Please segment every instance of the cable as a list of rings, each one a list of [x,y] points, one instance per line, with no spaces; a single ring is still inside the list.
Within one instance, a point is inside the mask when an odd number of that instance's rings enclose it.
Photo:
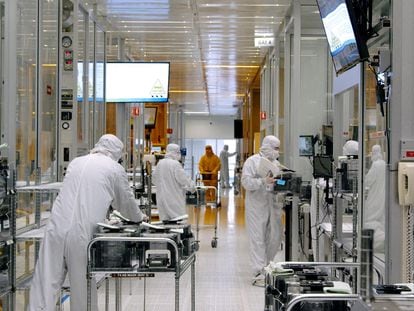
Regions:
[[[408,206],[407,215],[407,223],[406,232],[407,240],[406,261],[406,272],[407,278],[406,282],[411,283],[413,280],[413,273],[414,269],[413,265],[414,263],[413,259],[414,243],[413,238],[414,240],[413,233],[413,218],[412,211],[413,213],[413,209],[412,205]]]

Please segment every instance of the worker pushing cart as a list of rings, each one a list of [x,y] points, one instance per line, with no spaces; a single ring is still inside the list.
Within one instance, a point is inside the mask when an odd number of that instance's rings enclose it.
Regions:
[[[199,162],[199,169],[202,179],[204,186],[211,187],[215,187],[217,190],[218,184],[218,172],[220,171],[221,165],[220,158],[216,155],[214,153],[211,145],[206,145],[205,150],[205,154],[201,158]],[[207,202],[214,202],[216,196],[218,195],[214,193],[214,188],[209,188],[206,192],[206,198]]]

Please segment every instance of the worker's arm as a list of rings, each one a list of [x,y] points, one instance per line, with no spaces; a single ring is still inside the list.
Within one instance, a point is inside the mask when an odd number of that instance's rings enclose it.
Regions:
[[[219,158],[217,156],[216,158],[216,164],[213,170],[213,171],[216,175],[220,170],[221,166],[221,162]]]
[[[114,199],[111,205],[123,215],[128,218],[132,221],[139,222],[145,219],[146,217],[141,211],[137,203],[136,203],[134,195],[131,188],[129,184],[127,175],[125,171],[121,165],[118,165],[116,169],[116,178],[114,184]]]
[[[258,175],[256,165],[257,167],[257,163],[251,158],[248,158],[244,164],[243,167],[242,173],[241,182],[244,188],[249,191],[253,191],[258,190],[261,188],[265,187],[266,183],[269,182],[266,177],[262,177]]]
[[[205,169],[204,167],[205,165],[204,156],[202,156],[199,162],[199,165],[198,166],[200,174],[201,174],[205,173]]]
[[[177,182],[182,188],[191,192],[194,192],[195,190],[195,184],[193,180],[189,177],[186,174],[183,168],[180,163],[177,162],[175,166],[174,167],[174,175],[175,179]]]

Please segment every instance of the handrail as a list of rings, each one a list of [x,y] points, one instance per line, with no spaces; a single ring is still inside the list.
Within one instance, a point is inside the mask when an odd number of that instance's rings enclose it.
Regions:
[[[342,262],[299,262],[289,261],[287,262],[278,262],[278,264],[283,265],[297,265],[316,266],[334,267],[341,268],[360,268],[360,263],[356,262],[348,262],[350,263]]]
[[[362,302],[361,298],[359,295],[351,294],[301,294],[301,295],[294,297],[287,305],[285,310],[288,311],[293,311],[294,306],[298,303],[306,301],[345,301],[343,300],[350,301],[360,301]]]

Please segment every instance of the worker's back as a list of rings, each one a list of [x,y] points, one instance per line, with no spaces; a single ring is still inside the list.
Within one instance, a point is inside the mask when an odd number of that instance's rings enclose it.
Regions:
[[[102,221],[105,217],[107,210],[111,203],[114,197],[114,185],[117,179],[117,171],[122,170],[121,166],[110,158],[102,154],[96,153],[76,158],[69,165],[64,179],[63,186],[53,206],[52,213],[48,226],[54,226],[58,224],[57,231],[63,233],[76,228],[77,234],[84,234],[89,238],[92,234],[97,222]]]

